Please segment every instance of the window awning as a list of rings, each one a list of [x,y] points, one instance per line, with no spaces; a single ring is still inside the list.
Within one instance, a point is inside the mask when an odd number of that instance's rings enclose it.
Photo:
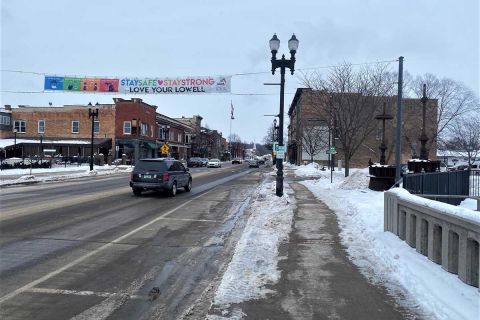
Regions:
[[[159,147],[156,143],[148,142],[145,143],[145,144],[148,148],[153,149],[158,149]]]

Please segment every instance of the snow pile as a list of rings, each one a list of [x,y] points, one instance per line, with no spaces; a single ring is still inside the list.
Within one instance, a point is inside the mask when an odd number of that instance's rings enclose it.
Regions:
[[[425,318],[452,319],[480,319],[480,292],[475,288],[464,283],[456,276],[447,272],[411,247],[392,233],[383,231],[384,221],[384,193],[372,191],[368,189],[350,189],[340,188],[348,184],[349,179],[331,184],[329,180],[323,179],[318,179],[301,182],[336,213],[341,230],[340,236],[350,258],[360,269],[363,275],[375,283],[382,283],[393,295],[397,296],[402,304],[413,309],[420,306],[425,313],[421,316]],[[445,208],[445,204],[431,204],[431,206],[439,206],[449,213],[462,215],[479,214],[471,211],[467,213],[468,209],[455,207]],[[425,203],[430,200],[421,198],[399,191],[403,197],[415,197],[410,200]]]
[[[288,165],[290,166],[287,167],[296,169],[295,174],[298,176],[319,176],[326,172],[321,170],[322,167],[318,164],[314,162],[309,164],[300,166]]]
[[[278,251],[281,241],[287,241],[291,228],[294,206],[286,193],[293,193],[286,185],[284,197],[280,198],[275,195],[275,183],[267,183],[260,186],[255,193],[255,199],[250,207],[251,213],[243,233],[236,246],[235,251],[214,297],[214,304],[221,309],[229,308],[230,304],[261,298],[272,291],[264,286],[276,283],[280,279],[281,273],[276,267],[279,260]],[[219,319],[212,315],[207,319]],[[222,314],[226,313],[225,309]]]
[[[370,169],[366,168],[365,169],[361,169],[353,171],[354,172],[342,182],[340,183],[339,188],[346,190],[352,190],[367,189],[369,184],[369,170]]]
[[[478,223],[480,223],[480,213],[467,208],[459,207],[448,204],[441,202],[432,200],[414,195],[410,194],[407,190],[398,188],[392,189],[392,190],[400,199],[421,205],[439,211],[443,214],[451,216],[458,217]]]
[[[477,210],[477,200],[468,198],[461,202],[460,207],[466,208],[472,210]],[[480,216],[480,213],[479,214]]]
[[[62,167],[47,169],[32,169],[32,175],[28,174],[31,169],[18,169],[4,170],[0,172],[0,176],[7,178],[0,181],[0,186],[6,186],[18,184],[33,183],[55,181],[61,181],[85,177],[96,176],[110,175],[122,172],[131,172],[134,167],[126,166],[107,166],[99,167],[95,166],[91,172],[88,167],[82,166],[84,167],[74,167],[66,168]],[[8,175],[18,175],[21,174],[26,174],[16,179],[8,179]],[[34,175],[37,174],[44,174],[46,173],[51,173],[51,175]],[[62,174],[62,172],[70,172],[68,173]]]

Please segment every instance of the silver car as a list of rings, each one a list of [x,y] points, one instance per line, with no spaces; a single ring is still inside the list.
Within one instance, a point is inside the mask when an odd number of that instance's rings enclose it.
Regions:
[[[208,161],[207,166],[208,167],[215,167],[220,168],[221,166],[221,161],[218,159],[212,159]]]

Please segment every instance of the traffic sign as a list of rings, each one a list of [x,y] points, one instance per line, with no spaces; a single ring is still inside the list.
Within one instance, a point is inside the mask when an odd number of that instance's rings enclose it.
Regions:
[[[337,154],[336,148],[334,147],[330,147],[330,149],[325,152],[328,154]]]
[[[160,149],[162,154],[168,154],[169,148],[169,146],[167,144],[163,144]]]
[[[277,151],[276,158],[280,159],[284,159],[285,156],[286,146],[282,145],[277,145]]]

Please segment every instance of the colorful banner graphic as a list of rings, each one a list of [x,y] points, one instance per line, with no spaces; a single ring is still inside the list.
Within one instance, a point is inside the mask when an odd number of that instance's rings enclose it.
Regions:
[[[50,76],[45,76],[44,87],[45,90],[63,90],[63,87],[64,77]]]
[[[45,76],[44,90],[65,91],[98,92],[109,93],[107,92],[130,94],[191,94],[214,93],[227,93],[231,91],[231,76],[203,77],[167,78],[124,78],[120,79],[92,78],[60,77],[55,76]]]

